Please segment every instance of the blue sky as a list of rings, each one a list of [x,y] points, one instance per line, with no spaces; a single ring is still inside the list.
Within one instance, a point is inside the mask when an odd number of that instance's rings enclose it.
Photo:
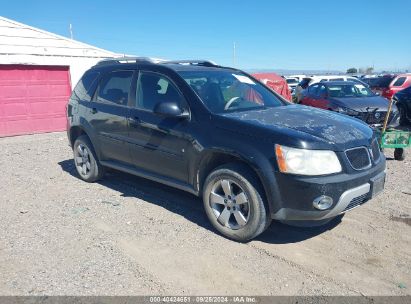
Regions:
[[[297,0],[285,1],[263,0],[259,1],[211,0],[196,1],[180,0],[124,1],[94,0],[47,1],[17,0],[8,1],[2,0],[0,14],[5,17],[65,36],[69,36],[69,24],[73,23],[74,39],[116,52],[172,59],[193,58],[210,59],[225,65],[233,65],[233,42],[236,43],[236,66],[247,69],[331,69],[344,70],[350,67],[362,67],[374,65],[377,70],[406,68],[411,70],[411,41],[410,32],[411,0],[357,0],[331,1],[321,0],[301,1]]]

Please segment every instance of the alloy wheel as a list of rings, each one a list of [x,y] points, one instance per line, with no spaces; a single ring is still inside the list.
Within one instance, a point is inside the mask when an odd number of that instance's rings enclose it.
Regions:
[[[79,144],[75,150],[75,162],[77,169],[80,174],[84,176],[88,176],[90,172],[91,168],[90,152],[89,151],[87,147],[83,144]]]
[[[249,200],[245,192],[240,185],[239,185],[234,181],[230,179],[223,179],[216,181],[212,188],[209,199],[209,204],[219,224],[228,228],[235,230],[242,228],[247,224],[250,216],[250,205]]]

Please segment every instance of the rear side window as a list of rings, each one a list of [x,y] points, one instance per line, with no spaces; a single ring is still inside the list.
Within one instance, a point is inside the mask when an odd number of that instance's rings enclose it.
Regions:
[[[80,80],[75,87],[71,96],[71,99],[87,101],[90,101],[96,89],[97,85],[97,79],[99,75],[99,72],[93,71],[87,71]]]
[[[144,110],[153,111],[156,105],[161,102],[174,102],[179,105],[183,105],[183,99],[174,84],[164,76],[156,73],[145,72],[141,72],[139,77],[136,95],[136,107]]]
[[[133,74],[133,71],[114,71],[105,76],[101,81],[97,99],[98,102],[108,103],[112,103],[120,105],[127,105],[131,82]]]
[[[406,77],[399,77],[393,84],[393,86],[402,86],[406,80]]]

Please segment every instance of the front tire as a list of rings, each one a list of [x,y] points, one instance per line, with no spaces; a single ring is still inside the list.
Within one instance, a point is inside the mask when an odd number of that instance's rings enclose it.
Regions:
[[[81,179],[87,182],[94,182],[102,178],[104,174],[104,167],[100,163],[97,158],[93,147],[88,137],[84,135],[77,137],[73,146],[74,161],[76,169]]]
[[[263,200],[264,194],[259,181],[250,169],[240,164],[234,163],[217,167],[206,179],[204,185],[203,197],[204,207],[207,215],[214,228],[227,238],[237,241],[244,242],[251,240],[263,232],[269,225],[271,221],[267,211]]]

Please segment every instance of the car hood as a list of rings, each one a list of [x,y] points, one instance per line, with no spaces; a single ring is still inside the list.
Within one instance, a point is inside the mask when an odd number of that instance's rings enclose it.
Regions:
[[[373,96],[371,97],[365,97],[343,98],[330,98],[330,102],[335,105],[340,106],[361,112],[367,112],[367,108],[372,110],[378,107],[378,111],[387,111],[389,104],[388,100],[380,96]]]
[[[268,131],[268,136],[272,136],[272,141],[277,141],[279,138],[291,143],[297,141],[304,147],[316,149],[323,149],[332,147],[335,150],[344,150],[348,148],[363,145],[368,145],[373,137],[373,131],[364,123],[357,119],[333,112],[300,105],[290,105],[258,110],[220,114],[221,118],[239,122],[237,124],[224,122],[218,126],[224,128],[235,128],[235,132],[242,132],[250,134],[250,132],[246,126],[250,126]],[[258,131],[251,134],[258,134]]]

